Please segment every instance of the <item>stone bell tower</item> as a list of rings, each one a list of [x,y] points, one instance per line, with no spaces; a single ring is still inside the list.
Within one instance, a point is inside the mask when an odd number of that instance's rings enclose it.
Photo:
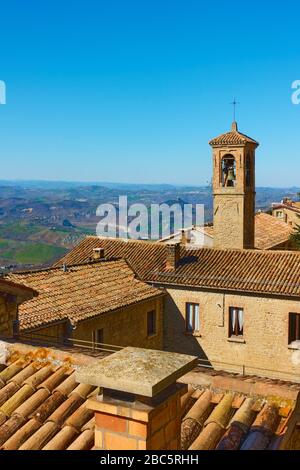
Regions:
[[[231,131],[215,138],[210,141],[213,151],[213,175],[214,221],[214,248],[235,248],[239,249],[254,248],[255,191],[255,151],[259,144],[254,140],[243,134],[238,131],[237,123],[233,122]]]

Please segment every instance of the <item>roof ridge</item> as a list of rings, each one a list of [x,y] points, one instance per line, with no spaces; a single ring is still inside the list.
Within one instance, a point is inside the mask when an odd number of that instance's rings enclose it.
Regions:
[[[13,271],[5,275],[2,279],[7,280],[8,280],[9,276],[14,275],[12,276],[17,275],[36,274],[44,272],[60,271],[61,270],[64,263],[63,262],[61,266],[50,266],[46,268],[39,268],[30,270],[18,271]],[[116,257],[118,258],[105,258],[96,260],[84,261],[77,263],[66,264],[67,268],[78,267],[83,267],[89,265],[95,265],[105,263],[114,263],[119,262],[126,261],[125,259],[121,257]]]
[[[235,139],[235,141],[230,142],[230,137],[234,138],[241,137],[239,138],[244,138],[244,140],[254,144],[259,145],[257,141],[246,134],[243,133],[238,130],[234,129],[232,129],[229,131],[221,134],[214,138],[210,140],[209,144],[211,145],[218,144],[232,144],[236,145],[241,144],[244,142],[242,141],[238,142],[238,139]]]

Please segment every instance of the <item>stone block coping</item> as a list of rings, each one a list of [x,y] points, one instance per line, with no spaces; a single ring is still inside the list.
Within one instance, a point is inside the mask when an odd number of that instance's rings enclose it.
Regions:
[[[127,347],[93,364],[78,368],[76,375],[77,382],[98,386],[104,388],[147,397],[153,397],[165,389],[186,373],[196,366],[198,358],[194,356],[132,347]]]

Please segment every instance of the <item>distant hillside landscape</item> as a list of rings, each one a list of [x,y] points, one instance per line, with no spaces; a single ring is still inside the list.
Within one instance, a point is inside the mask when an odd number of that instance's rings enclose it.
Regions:
[[[99,219],[96,215],[96,208],[103,203],[111,203],[117,206],[119,195],[127,195],[129,204],[136,203],[143,203],[149,208],[152,203],[166,203],[170,205],[175,202],[196,204],[201,203],[205,205],[205,218],[206,222],[212,221],[212,196],[210,187],[197,187],[162,185],[131,185],[111,183],[88,183],[40,182],[36,181],[14,182],[0,181],[0,269],[7,269],[28,268],[48,265],[60,257],[88,234],[95,234]],[[300,188],[257,188],[256,206],[257,210],[268,210],[273,202],[279,201],[286,196],[295,199]]]

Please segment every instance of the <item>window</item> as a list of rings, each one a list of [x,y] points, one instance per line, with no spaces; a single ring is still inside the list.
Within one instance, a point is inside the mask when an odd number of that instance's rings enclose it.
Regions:
[[[187,303],[186,306],[186,331],[190,333],[197,331],[197,333],[200,329],[199,305],[200,304],[192,303]]]
[[[154,310],[147,312],[147,333],[148,337],[152,336],[156,334],[156,311]]]
[[[101,344],[103,344],[104,341],[103,336],[103,329],[97,329],[99,330],[94,330],[92,333],[92,337],[93,347],[94,349],[97,347],[99,348]]]
[[[290,313],[289,316],[289,344],[293,342],[294,341],[300,340],[300,314],[296,313]]]
[[[244,332],[244,311],[242,308],[230,307],[229,310],[229,336],[232,337],[242,337]]]

